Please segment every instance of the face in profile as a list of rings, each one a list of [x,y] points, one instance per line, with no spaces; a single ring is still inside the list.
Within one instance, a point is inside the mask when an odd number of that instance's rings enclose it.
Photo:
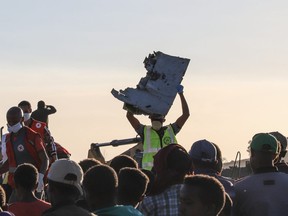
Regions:
[[[203,202],[200,199],[198,195],[200,193],[200,189],[196,186],[183,185],[180,192],[180,215],[183,216],[208,216],[207,206],[205,206]]]

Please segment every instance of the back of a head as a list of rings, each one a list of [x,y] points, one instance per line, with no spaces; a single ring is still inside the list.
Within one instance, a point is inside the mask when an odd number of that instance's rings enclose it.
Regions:
[[[172,185],[179,184],[183,182],[184,176],[190,172],[191,168],[191,160],[187,152],[181,145],[177,144],[168,144],[170,145],[163,147],[165,148],[160,149],[154,157],[154,165],[153,170],[154,168],[156,178],[155,179],[155,187],[153,187],[152,194],[157,194],[162,192],[166,189]]]
[[[167,167],[169,170],[173,170],[178,176],[183,176],[184,178],[184,175],[188,174],[191,169],[191,160],[186,150],[182,148],[176,148],[170,152],[167,157]]]
[[[22,101],[18,104],[18,107],[28,106],[31,107],[31,105],[29,101],[24,100]]]
[[[112,159],[110,163],[110,167],[112,167],[118,175],[121,169],[127,167],[134,168],[138,168],[138,164],[136,160],[131,157],[127,155],[118,155]]]
[[[275,160],[277,159],[281,150],[281,146],[278,140],[272,135],[268,133],[258,133],[253,136],[249,148],[251,152],[250,157],[251,166],[253,170],[257,169],[261,167],[269,167],[273,165]]]
[[[225,203],[226,196],[224,187],[223,186],[216,178],[208,176],[209,175],[191,175],[186,177],[184,180],[184,186],[190,186],[199,188],[199,192],[198,195],[201,201],[205,206],[209,206],[209,209],[213,211],[215,214],[213,215],[218,215],[224,207]]]
[[[80,161],[79,164],[80,165],[82,169],[84,174],[86,173],[88,169],[94,166],[102,164],[100,161],[93,158],[87,158],[85,159]]]
[[[33,191],[35,188],[37,183],[38,177],[38,172],[35,166],[31,164],[25,163],[18,166],[14,174],[14,181],[17,189],[19,187],[26,190],[27,191]]]
[[[284,157],[285,157],[287,150],[286,151],[287,145],[287,137],[284,136],[284,135],[277,131],[272,132],[268,133],[272,135],[280,142],[281,146],[281,151],[279,157],[280,159]]]
[[[215,172],[217,168],[216,166],[218,162],[217,157],[217,149],[215,145],[211,142],[205,139],[201,140],[200,140],[193,143],[189,152],[189,154],[192,160],[194,168],[208,168],[215,169]]]
[[[23,112],[21,108],[15,106],[13,107],[12,107],[8,110],[6,114],[6,118],[9,125],[9,121],[11,121],[16,123],[20,122],[23,117]],[[10,126],[12,126],[11,124]]]
[[[116,198],[116,192],[118,185],[118,178],[116,172],[110,166],[102,164],[103,165],[97,165],[91,168],[85,173],[83,182],[83,186],[86,196],[87,201],[93,209],[97,208],[95,206],[99,207],[99,203],[95,203],[95,201],[97,202],[100,200],[103,202],[110,202]]]
[[[38,102],[37,107],[38,108],[42,109],[45,108],[45,102],[41,100],[41,101]]]
[[[83,172],[81,167],[75,162],[71,160],[67,159],[59,159],[52,163],[47,177],[49,181],[48,180],[49,186],[49,191],[52,187],[59,192],[57,193],[60,194],[64,197],[70,197],[75,200],[76,199],[81,195],[83,195],[82,184],[83,176]]]
[[[279,141],[272,135],[268,133],[258,133],[254,135],[252,139],[249,147],[251,151],[262,153],[264,154],[279,155],[279,154],[281,150],[281,145]]]
[[[136,204],[141,201],[146,191],[149,180],[147,176],[140,170],[136,168],[122,168],[120,171],[118,178],[119,183],[118,184],[118,204],[125,205],[132,205],[135,207]]]

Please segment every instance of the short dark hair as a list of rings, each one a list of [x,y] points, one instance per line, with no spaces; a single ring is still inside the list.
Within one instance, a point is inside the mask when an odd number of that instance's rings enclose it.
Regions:
[[[31,108],[31,105],[29,101],[24,100],[22,101],[18,104],[18,107],[25,106],[30,106]]]
[[[12,107],[7,111],[6,116],[7,119],[12,116],[14,117],[18,117],[16,118],[20,121],[23,116],[23,112],[21,108],[19,107],[14,106]]]
[[[130,168],[126,167],[128,168],[122,168],[119,173],[118,178],[119,183],[118,186],[118,204],[127,205],[131,204],[130,205],[134,202],[136,203],[140,202],[142,197],[145,194],[149,180],[147,176],[140,170],[136,168]]]
[[[42,101],[38,101],[37,106],[37,108],[44,108],[45,106],[45,102],[41,100]]]
[[[175,148],[168,154],[167,159],[167,168],[170,169],[177,171],[180,175],[186,175],[191,169],[192,162],[190,157],[186,150],[179,148]]]
[[[118,186],[118,178],[116,172],[112,168],[107,165],[101,164],[102,165],[97,165],[92,167],[86,172],[84,176],[83,185],[85,192],[89,192],[92,196],[99,197],[103,196],[104,197],[111,197],[116,195],[116,191]]]
[[[161,193],[169,187],[176,184],[180,184],[183,182],[185,175],[190,173],[191,169],[191,160],[189,155],[184,147],[178,144],[169,144],[158,151],[156,155],[154,156],[153,169],[155,172],[155,183],[150,195],[155,195]]]
[[[203,204],[212,205],[214,204],[216,208],[216,212],[219,213],[223,209],[225,202],[225,190],[222,184],[216,178],[208,176],[209,175],[190,175],[185,177],[184,181],[184,185],[190,186],[194,186],[199,187],[200,191],[198,195],[200,199]]]
[[[18,166],[14,174],[14,180],[16,187],[20,186],[21,187],[28,191],[32,191],[35,189],[38,179],[38,171],[34,165],[27,163],[25,163]]]
[[[96,165],[98,165],[103,164],[100,161],[94,158],[88,158],[81,160],[79,163],[79,164],[81,167],[83,171],[83,173],[86,173],[88,169]]]
[[[118,175],[121,169],[127,167],[134,168],[138,168],[138,164],[136,160],[131,157],[127,155],[118,155],[112,159],[110,163],[110,167],[112,167]]]

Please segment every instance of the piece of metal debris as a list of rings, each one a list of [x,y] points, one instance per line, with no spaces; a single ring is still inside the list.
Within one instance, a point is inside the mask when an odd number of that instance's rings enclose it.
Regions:
[[[111,90],[112,95],[121,101],[125,103],[124,109],[129,109],[132,113],[137,114],[146,114],[144,115],[157,114],[166,115],[172,105],[177,93],[177,87],[181,82],[184,76],[188,66],[190,60],[185,58],[177,57],[168,55],[158,51],[153,53],[146,57],[143,63],[147,71],[146,76],[140,79],[139,83],[137,84],[136,88],[129,88],[129,87],[124,90],[120,90],[118,91],[114,89]]]

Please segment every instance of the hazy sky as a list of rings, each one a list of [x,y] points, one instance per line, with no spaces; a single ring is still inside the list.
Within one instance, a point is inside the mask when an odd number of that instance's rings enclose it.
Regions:
[[[183,81],[184,93],[189,104],[191,116],[177,137],[179,142],[188,150],[193,142],[205,138],[218,144],[227,160],[233,160],[238,150],[242,153],[242,157],[249,157],[246,151],[248,142],[255,133],[260,132],[278,131],[288,136],[286,113],[288,109],[287,95],[288,89],[288,30],[287,26],[288,14],[288,1],[254,0],[233,1],[229,0],[209,1],[202,0],[172,1],[108,1],[87,0],[11,1],[0,0],[0,69],[1,83],[0,124],[6,126],[5,114],[8,109],[23,100],[29,100],[35,109],[38,101],[43,100],[48,104],[54,105],[58,111],[50,117],[50,128],[55,140],[70,150],[75,161],[85,158],[91,142],[108,142],[114,139],[122,139],[137,136],[126,119],[123,103],[114,98],[110,92],[113,87],[117,90],[135,86],[146,73],[143,64],[144,58],[154,51],[161,51],[167,54],[189,58],[191,61]],[[167,122],[174,122],[181,113],[180,101],[178,95],[167,117]],[[107,147],[101,148],[107,160],[132,146],[124,146],[119,148]],[[142,123],[149,124],[148,117],[138,116]]]

